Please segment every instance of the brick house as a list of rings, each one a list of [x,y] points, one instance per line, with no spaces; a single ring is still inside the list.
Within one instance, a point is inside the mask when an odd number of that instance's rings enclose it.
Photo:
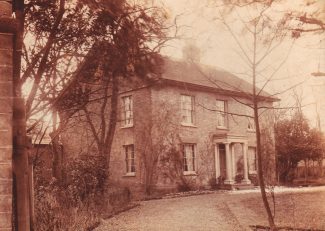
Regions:
[[[170,171],[172,164],[164,162],[167,157],[163,154],[159,155],[157,164],[153,164],[154,173],[150,182],[155,189],[166,190],[176,190],[181,182],[189,184],[192,188],[204,188],[219,184],[231,188],[238,184],[245,185],[252,185],[249,176],[256,174],[256,143],[254,125],[252,109],[246,105],[251,103],[249,93],[252,89],[252,85],[228,72],[201,65],[190,64],[182,61],[165,60],[162,77],[155,83],[120,91],[119,96],[119,118],[116,129],[113,143],[110,164],[110,180],[115,183],[129,187],[131,192],[141,190],[146,182],[146,168],[144,158],[150,159],[150,152],[154,157],[157,152],[167,152],[166,147],[159,146],[159,141],[167,146],[174,136],[174,146],[180,158],[181,175],[177,174],[177,170]],[[65,153],[69,155],[86,152],[85,149],[89,150],[89,134],[87,126],[78,124],[64,132],[61,139]],[[260,104],[266,107],[272,107],[272,103],[277,100],[264,91],[260,95]],[[272,113],[263,113],[261,120],[262,126],[274,128],[267,123],[272,123]],[[149,131],[149,136],[144,133]],[[96,151],[94,146],[91,150]],[[142,155],[145,151],[147,156]],[[154,149],[159,147],[159,151]]]

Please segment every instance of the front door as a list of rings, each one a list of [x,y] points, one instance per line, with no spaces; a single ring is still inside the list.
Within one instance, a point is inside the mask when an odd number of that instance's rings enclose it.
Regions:
[[[226,157],[225,144],[218,144],[219,156],[219,162],[220,172],[220,176],[222,179],[226,179]]]

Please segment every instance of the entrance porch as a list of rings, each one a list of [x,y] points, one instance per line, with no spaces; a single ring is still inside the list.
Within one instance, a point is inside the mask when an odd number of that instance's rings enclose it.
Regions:
[[[248,151],[248,140],[245,136],[225,134],[220,135],[214,135],[215,151],[215,163],[216,175],[215,175],[217,183],[223,187],[228,189],[239,188],[243,188],[252,187],[251,181],[249,180],[248,157],[247,155]],[[238,178],[242,177],[242,179],[238,179],[236,183],[236,174]]]

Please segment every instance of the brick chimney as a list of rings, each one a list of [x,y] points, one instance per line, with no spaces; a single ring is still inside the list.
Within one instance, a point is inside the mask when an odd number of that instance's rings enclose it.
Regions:
[[[201,51],[199,47],[194,43],[196,42],[191,41],[189,42],[187,42],[185,46],[184,45],[182,52],[183,50],[183,57],[184,61],[198,63],[200,63],[201,55]]]

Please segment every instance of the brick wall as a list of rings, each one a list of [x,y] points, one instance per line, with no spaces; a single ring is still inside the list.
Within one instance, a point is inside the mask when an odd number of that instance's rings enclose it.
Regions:
[[[12,75],[12,43],[13,39],[11,34],[0,33],[0,231],[8,230],[12,230],[11,226],[12,208],[12,116],[13,118],[12,109],[12,92],[13,88]]]
[[[205,107],[215,109],[215,99],[225,100],[228,105],[228,111],[232,113],[245,114],[248,109],[245,105],[241,104],[230,97],[220,95],[213,93],[184,89],[177,87],[168,86],[164,87],[145,88],[138,90],[120,94],[119,99],[119,106],[121,106],[121,99],[123,96],[132,95],[133,100],[134,126],[125,128],[122,125],[120,120],[118,121],[112,147],[109,173],[111,182],[123,186],[130,187],[133,196],[138,196],[144,185],[144,175],[143,164],[141,160],[140,146],[144,144],[141,135],[142,131],[154,114],[164,110],[172,110],[173,117],[170,122],[179,126],[179,132],[182,142],[195,143],[197,147],[197,176],[185,176],[194,183],[199,187],[209,185],[209,180],[215,176],[214,148],[208,147],[210,141],[211,145],[211,135],[218,133],[230,133],[242,135],[248,137],[248,145],[253,147],[256,146],[255,137],[255,133],[248,131],[247,127],[248,121],[247,117],[233,116],[228,116],[228,129],[217,129],[216,112],[207,110]],[[73,126],[65,132],[62,138],[65,154],[71,156],[80,153],[86,152],[92,140],[87,124],[78,123],[72,122]],[[195,111],[195,126],[191,127],[180,126],[180,94],[195,95],[196,108]],[[136,172],[135,176],[130,176],[126,175],[125,153],[123,151],[123,145],[134,144],[135,148]],[[158,174],[156,183],[161,189],[165,188],[176,187],[174,179],[167,180]],[[235,146],[235,152],[241,154],[241,147]],[[161,108],[162,104],[167,108]],[[92,108],[96,111],[96,106]]]

